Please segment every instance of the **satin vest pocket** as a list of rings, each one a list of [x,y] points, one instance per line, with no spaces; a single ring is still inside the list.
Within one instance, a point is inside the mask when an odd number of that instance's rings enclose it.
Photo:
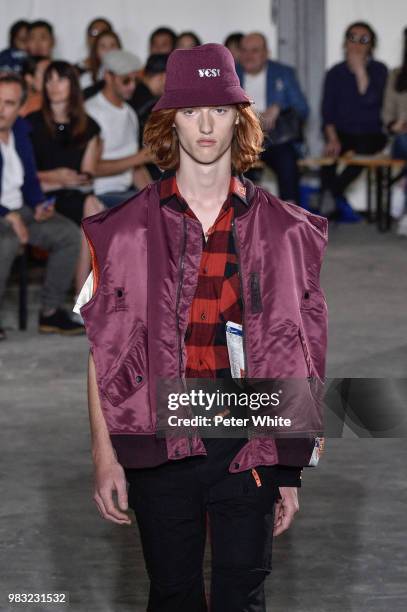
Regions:
[[[146,327],[142,324],[138,324],[134,333],[129,347],[121,359],[115,373],[103,387],[103,393],[111,404],[116,407],[122,403],[128,398],[142,388],[147,381],[148,376],[147,369],[147,357],[146,353],[147,333]]]
[[[306,366],[309,379],[312,375],[312,366],[311,359],[309,351],[305,337],[301,327],[298,327],[298,334]]]
[[[323,294],[320,290],[309,289],[308,291],[307,289],[303,291],[300,306],[300,311],[306,311],[311,310],[322,311],[325,306],[325,298]]]

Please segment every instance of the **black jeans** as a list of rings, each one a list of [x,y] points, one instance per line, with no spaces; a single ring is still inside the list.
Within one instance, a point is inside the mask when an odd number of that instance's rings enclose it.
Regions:
[[[336,171],[336,164],[329,166],[323,166],[321,169],[321,191],[330,191],[334,197],[338,197],[343,196],[346,189],[363,171],[363,167],[349,165],[338,175]],[[339,132],[338,137],[341,143],[341,155],[352,150],[357,154],[362,155],[371,155],[376,153],[383,149],[386,143],[386,136],[380,133],[366,134],[348,134]]]
[[[299,187],[300,175],[297,163],[298,159],[298,155],[294,143],[289,142],[279,145],[271,145],[261,154],[261,158],[264,163],[275,172],[277,178],[279,195],[282,200],[289,201],[299,204],[300,200]]]
[[[277,180],[279,197],[284,200],[293,202],[299,204],[300,200],[299,185],[300,175],[297,163],[299,157],[294,144],[290,142],[278,145],[271,145],[262,152],[260,158],[265,164],[275,172]],[[261,179],[261,171],[255,169],[251,169],[245,172],[245,176],[256,183]]]
[[[150,589],[147,612],[206,612],[208,608],[203,579],[203,561],[207,526],[210,533],[212,569],[211,575],[210,612],[265,612],[264,580],[271,570],[274,511],[274,502],[281,496],[275,483],[273,466],[256,468],[261,483],[260,487],[251,470],[232,475],[220,463],[217,471],[212,462],[203,457],[193,457],[180,461],[173,461],[154,468],[126,469],[126,476],[129,483],[129,506],[134,510],[138,523],[146,566],[150,581]]]

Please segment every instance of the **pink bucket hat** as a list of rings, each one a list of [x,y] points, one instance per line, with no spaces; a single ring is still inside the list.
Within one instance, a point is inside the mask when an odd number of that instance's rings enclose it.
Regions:
[[[232,105],[242,103],[253,103],[241,87],[236,71],[233,56],[227,48],[220,44],[211,43],[188,49],[176,49],[170,54],[167,64],[165,90],[163,94],[155,105],[152,110],[157,111],[163,109],[181,108],[201,106]]]

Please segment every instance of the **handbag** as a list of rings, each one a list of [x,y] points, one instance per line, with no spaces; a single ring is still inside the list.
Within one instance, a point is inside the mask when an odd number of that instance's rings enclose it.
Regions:
[[[291,107],[280,111],[273,129],[268,131],[265,136],[265,145],[270,146],[282,144],[289,142],[299,142],[303,141],[303,122],[296,110]]]

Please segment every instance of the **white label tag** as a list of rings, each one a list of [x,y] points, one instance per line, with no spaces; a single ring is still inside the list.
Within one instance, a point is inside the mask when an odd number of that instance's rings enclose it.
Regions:
[[[72,311],[80,315],[80,308],[88,302],[92,298],[93,294],[93,272],[91,271],[86,280],[78,296],[74,307]]]
[[[318,437],[315,438],[315,443],[312,455],[309,462],[309,466],[317,466],[324,449],[324,438]]]
[[[231,374],[233,378],[241,378],[245,376],[244,363],[243,336],[243,330],[242,325],[229,321],[226,324],[226,335]]]

